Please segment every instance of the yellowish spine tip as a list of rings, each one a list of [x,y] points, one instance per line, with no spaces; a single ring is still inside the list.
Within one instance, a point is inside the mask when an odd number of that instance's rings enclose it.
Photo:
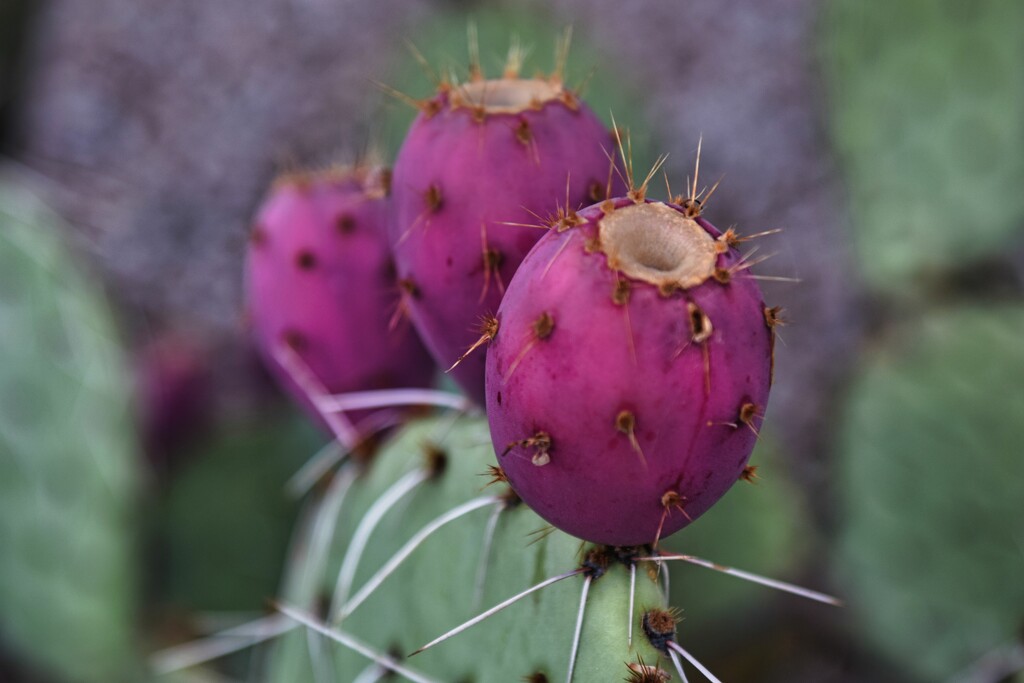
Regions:
[[[564,81],[568,59],[572,41],[573,29],[570,24],[564,31],[560,37],[555,40],[555,67],[550,79],[554,82],[560,83]]]
[[[559,96],[559,100],[571,111],[575,112],[579,110],[580,106],[580,102],[577,96],[570,89],[564,89]]]
[[[629,672],[628,677],[625,679],[627,683],[666,683],[671,680],[671,675],[667,672],[655,666],[645,664],[642,658],[638,656],[638,661],[634,663],[627,663],[626,665]]]
[[[684,215],[690,219],[694,219],[701,216],[703,207],[699,199],[687,197],[689,198],[678,198],[682,200],[679,204],[684,210]]]
[[[489,479],[483,488],[486,488],[495,484],[508,482],[508,478],[504,471],[500,466],[488,465],[486,472],[480,474],[479,476],[487,476]]]
[[[782,315],[784,309],[780,306],[771,307],[765,306],[764,311],[764,317],[767,327],[771,329],[777,326],[784,326],[789,322]]]
[[[481,320],[479,327],[480,336],[455,362],[446,372],[451,372],[472,353],[482,346],[490,343],[497,335],[500,326],[498,318],[492,315],[485,315]]]

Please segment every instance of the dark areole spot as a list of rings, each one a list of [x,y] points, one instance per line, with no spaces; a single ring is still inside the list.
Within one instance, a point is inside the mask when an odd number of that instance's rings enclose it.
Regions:
[[[312,270],[316,265],[316,257],[311,251],[303,250],[298,253],[295,260],[298,268],[305,271]]]
[[[303,349],[306,344],[305,336],[300,332],[294,329],[287,329],[282,334],[282,339],[287,346],[292,349],[297,351]]]
[[[250,242],[253,246],[261,246],[267,242],[267,236],[266,232],[262,226],[257,225],[252,228],[249,238]]]
[[[343,234],[349,234],[355,230],[356,224],[355,218],[348,214],[341,214],[336,220],[336,227],[339,232]]]

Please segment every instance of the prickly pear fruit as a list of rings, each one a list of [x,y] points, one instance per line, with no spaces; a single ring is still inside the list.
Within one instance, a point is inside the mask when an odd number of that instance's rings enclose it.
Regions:
[[[257,345],[276,378],[319,420],[319,412],[280,361],[280,351],[286,348],[298,355],[324,387],[332,393],[382,388],[429,385],[433,372],[433,366],[411,328],[397,329],[389,324],[399,302],[385,229],[387,176],[384,172],[359,167],[315,173],[289,174],[276,181],[258,212],[248,248],[247,273],[248,311]],[[365,412],[350,416],[355,423]]]
[[[743,475],[769,395],[776,309],[765,308],[758,285],[746,271],[749,265],[735,248],[740,240],[732,230],[722,233],[700,217],[700,204],[690,198],[681,205],[647,201],[634,190],[628,198],[613,199],[568,215],[564,228],[550,230],[527,256],[507,290],[497,316],[497,330],[487,352],[487,403],[492,437],[500,464],[517,493],[542,517],[560,529],[587,540],[614,545],[646,544],[679,530],[707,510]]]
[[[197,341],[178,331],[164,331],[145,343],[137,355],[135,364],[141,428],[145,450],[155,468],[162,470],[173,465],[176,455],[207,426],[212,398],[211,371],[206,354]]]
[[[389,233],[408,311],[424,342],[442,368],[452,367],[480,335],[480,319],[496,311],[505,288],[524,256],[541,235],[541,231],[507,224],[531,224],[548,215],[559,200],[578,207],[604,198],[610,186],[619,191],[618,178],[610,178],[610,164],[604,148],[613,148],[608,130],[584,103],[562,83],[561,77],[519,79],[513,64],[501,79],[485,80],[477,68],[468,83],[443,86],[433,99],[425,100],[399,152],[394,169],[394,214]],[[451,373],[465,391],[482,406],[484,402],[484,353],[467,356]]]

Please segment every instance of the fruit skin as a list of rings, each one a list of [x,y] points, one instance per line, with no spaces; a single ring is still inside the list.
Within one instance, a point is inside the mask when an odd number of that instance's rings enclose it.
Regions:
[[[379,173],[363,168],[286,176],[274,183],[257,214],[248,249],[246,268],[248,314],[255,341],[266,363],[278,380],[319,422],[319,414],[274,356],[274,346],[285,343],[297,352],[331,393],[384,388],[430,385],[434,368],[416,335],[408,326],[389,325],[399,301],[385,230],[386,212],[385,183]],[[366,412],[349,415],[356,423]]]
[[[550,231],[527,256],[508,289],[498,314],[499,330],[487,353],[488,417],[498,460],[516,491],[531,508],[557,528],[590,541],[614,545],[643,544],[665,536],[679,530],[713,505],[740,477],[754,445],[771,383],[772,317],[756,284],[742,268],[741,256],[713,226],[697,217],[698,225],[717,242],[716,271],[727,283],[713,277],[687,289],[662,294],[658,287],[614,273],[599,245],[597,223],[609,208],[624,212],[634,201],[622,198],[586,208],[578,214],[579,226],[565,231]],[[691,303],[706,315],[713,331],[702,342],[691,322]],[[529,441],[541,431],[550,437],[546,464],[535,442]],[[630,283],[625,306],[612,300],[620,282]],[[535,328],[544,313],[551,319],[549,335],[541,339]],[[633,424],[620,420],[624,410],[631,414]],[[685,214],[681,206],[662,205]],[[679,500],[664,497],[673,491]]]
[[[486,113],[461,103],[456,89],[439,93],[415,119],[395,161],[393,191],[394,212],[389,232],[401,281],[406,283],[408,310],[428,349],[441,367],[449,369],[478,338],[480,318],[496,311],[504,290],[522,259],[544,232],[501,222],[533,224],[548,216],[561,202],[576,208],[604,198],[609,180],[610,161],[604,150],[615,149],[611,135],[594,113],[566,89],[563,96],[517,113]],[[472,353],[450,373],[472,399],[484,406],[484,353]],[[612,192],[622,191],[617,177],[612,177]]]

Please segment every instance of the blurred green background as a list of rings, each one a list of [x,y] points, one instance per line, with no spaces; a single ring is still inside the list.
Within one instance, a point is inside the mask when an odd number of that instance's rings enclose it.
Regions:
[[[848,607],[827,611],[686,566],[673,574],[673,603],[683,609],[688,640],[723,680],[815,683],[1024,681],[1024,195],[1024,3],[1007,0],[763,0],[490,2],[345,0],[179,0],[6,0],[0,7],[0,682],[146,681],[148,653],[257,616],[277,592],[301,502],[286,495],[284,483],[325,440],[283,400],[257,365],[241,324],[241,263],[250,214],[273,175],[284,168],[353,158],[374,147],[391,159],[413,112],[381,94],[374,80],[422,98],[432,87],[405,45],[411,41],[434,65],[465,71],[467,22],[476,22],[485,70],[498,73],[513,34],[531,48],[527,71],[552,68],[554,37],[568,24],[575,30],[568,76],[599,115],[629,128],[640,169],[664,151],[675,191],[683,186],[702,138],[701,178],[724,179],[705,216],[749,233],[782,227],[760,250],[775,254],[758,272],[800,282],[765,282],[766,300],[787,308],[765,438],[754,457],[762,478],[754,487],[742,483],[703,519],[671,540],[673,548],[840,594]],[[242,652],[180,680],[260,680],[261,658]]]

